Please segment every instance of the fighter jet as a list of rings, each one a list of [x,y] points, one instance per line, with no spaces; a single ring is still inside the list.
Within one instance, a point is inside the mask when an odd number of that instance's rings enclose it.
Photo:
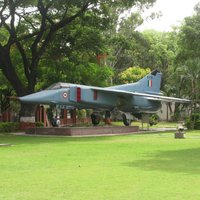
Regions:
[[[161,101],[170,102],[189,103],[189,100],[185,99],[163,96],[160,90],[161,82],[161,78],[162,74],[157,70],[155,70],[137,82],[129,84],[126,84],[109,87],[101,88],[103,87],[98,87],[82,85],[67,83],[58,83],[54,84],[45,90],[38,92],[25,96],[19,98],[21,102],[25,103],[36,104],[44,104],[51,105],[64,106],[68,109],[93,109],[94,111],[91,116],[92,122],[94,125],[98,125],[100,121],[99,113],[100,111],[105,113],[105,117],[109,118],[112,114],[119,113],[121,114],[123,121],[126,126],[129,126],[134,117],[132,116],[138,116],[142,114],[149,114],[156,113],[161,107]]]

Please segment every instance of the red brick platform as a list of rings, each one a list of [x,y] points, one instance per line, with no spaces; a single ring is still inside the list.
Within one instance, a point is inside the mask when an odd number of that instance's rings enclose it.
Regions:
[[[131,126],[127,127],[123,126],[108,126],[100,127],[96,126],[98,127],[59,127],[41,128],[30,128],[26,129],[26,134],[39,135],[64,135],[69,136],[92,135],[96,135],[123,134],[138,132],[139,131],[139,127],[137,126]]]

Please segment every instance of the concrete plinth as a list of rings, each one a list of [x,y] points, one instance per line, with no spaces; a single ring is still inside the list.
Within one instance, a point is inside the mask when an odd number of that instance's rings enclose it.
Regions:
[[[183,132],[176,132],[174,135],[175,139],[184,139],[185,137],[185,133]]]
[[[41,127],[35,128],[30,128],[26,129],[26,134],[45,135],[64,135],[68,136],[89,135],[98,135],[117,134],[121,134],[134,133],[139,131],[139,127],[137,126],[123,127],[125,126],[110,126],[108,127],[60,127],[42,128]]]

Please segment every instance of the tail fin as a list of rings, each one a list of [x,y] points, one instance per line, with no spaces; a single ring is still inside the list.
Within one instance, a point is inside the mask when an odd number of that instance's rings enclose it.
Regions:
[[[153,71],[149,74],[137,82],[139,87],[140,88],[138,88],[140,92],[151,93],[159,93],[160,91],[161,82],[161,78],[162,74],[157,70],[155,70]]]
[[[115,86],[109,87],[107,87],[111,89],[124,90],[132,92],[140,92],[152,94],[156,94],[160,93],[161,80],[161,76],[162,74],[157,70],[155,70],[143,78],[138,81],[138,82],[127,84]]]

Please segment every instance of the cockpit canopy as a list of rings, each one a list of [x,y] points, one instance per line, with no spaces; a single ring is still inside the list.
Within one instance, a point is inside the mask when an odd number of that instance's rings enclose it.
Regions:
[[[59,83],[56,83],[47,88],[46,90],[52,90],[64,88],[68,88],[71,86],[67,83],[57,82]]]

